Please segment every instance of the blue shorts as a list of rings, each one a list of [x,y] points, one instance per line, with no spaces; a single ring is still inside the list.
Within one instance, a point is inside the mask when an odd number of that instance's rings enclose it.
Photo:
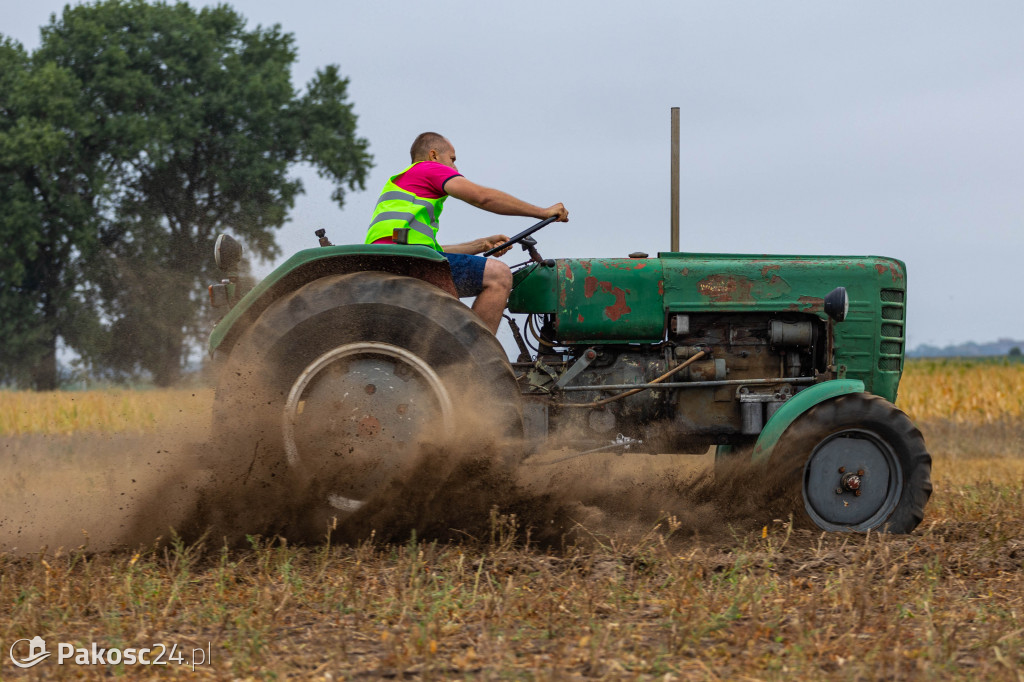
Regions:
[[[448,259],[452,277],[459,297],[461,298],[478,296],[483,287],[483,276],[487,259],[481,256],[451,253],[442,253]]]

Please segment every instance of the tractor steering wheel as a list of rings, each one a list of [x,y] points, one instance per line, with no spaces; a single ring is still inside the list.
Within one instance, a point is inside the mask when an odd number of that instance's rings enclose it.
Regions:
[[[482,253],[482,256],[487,257],[506,248],[526,240],[530,235],[558,219],[557,216],[552,216],[541,221],[514,236],[506,242],[498,245]]]

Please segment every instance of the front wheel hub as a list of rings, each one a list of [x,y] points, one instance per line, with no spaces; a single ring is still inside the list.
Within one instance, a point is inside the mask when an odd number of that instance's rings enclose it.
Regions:
[[[890,443],[875,432],[865,429],[846,429],[829,436],[818,443],[809,455],[804,468],[803,493],[805,508],[812,521],[822,529],[833,531],[861,531],[883,525],[897,506],[903,486],[903,472],[899,458]]]
[[[858,493],[861,486],[861,476],[855,473],[846,473],[842,475],[841,483],[841,487],[846,491]]]

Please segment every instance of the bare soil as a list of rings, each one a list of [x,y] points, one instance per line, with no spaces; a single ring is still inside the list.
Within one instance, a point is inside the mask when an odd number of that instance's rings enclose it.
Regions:
[[[597,454],[546,465],[566,452],[533,457],[512,477],[477,452],[454,456],[449,448],[432,449],[381,497],[350,517],[321,519],[317,527],[291,525],[282,536],[264,526],[276,503],[268,491],[262,511],[231,503],[234,489],[211,473],[202,430],[142,436],[21,437],[0,443],[4,478],[0,524],[0,676],[20,674],[5,658],[12,641],[41,634],[49,640],[131,645],[158,640],[212,647],[214,662],[196,669],[40,665],[30,673],[39,677],[189,675],[215,678],[284,677],[307,679],[954,679],[1024,679],[1024,423],[1009,421],[978,428],[942,422],[921,425],[935,459],[935,491],[922,527],[908,536],[828,534],[794,528],[762,471],[707,477],[711,457]],[[229,514],[196,513],[218,499]]]

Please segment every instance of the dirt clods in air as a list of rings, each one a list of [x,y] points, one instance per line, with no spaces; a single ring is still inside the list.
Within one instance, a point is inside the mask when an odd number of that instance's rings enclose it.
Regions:
[[[603,452],[566,459],[571,450],[534,453],[515,467],[508,464],[519,444],[476,437],[483,432],[469,419],[457,438],[428,434],[409,452],[382,465],[364,450],[361,454],[336,442],[323,442],[321,449],[307,445],[301,466],[289,466],[286,454],[272,437],[274,421],[261,437],[211,439],[203,427],[144,435],[44,436],[9,438],[0,445],[7,484],[0,513],[0,552],[31,553],[46,548],[86,546],[96,550],[138,546],[175,533],[190,541],[206,535],[209,544],[244,545],[252,535],[281,536],[292,542],[355,542],[373,535],[377,540],[402,542],[414,534],[422,540],[485,540],[493,530],[495,517],[514,518],[521,540],[554,549],[570,544],[636,539],[670,517],[674,538],[723,539],[787,516],[792,503],[783,487],[760,468],[738,467],[714,470],[713,455],[659,455]]]

